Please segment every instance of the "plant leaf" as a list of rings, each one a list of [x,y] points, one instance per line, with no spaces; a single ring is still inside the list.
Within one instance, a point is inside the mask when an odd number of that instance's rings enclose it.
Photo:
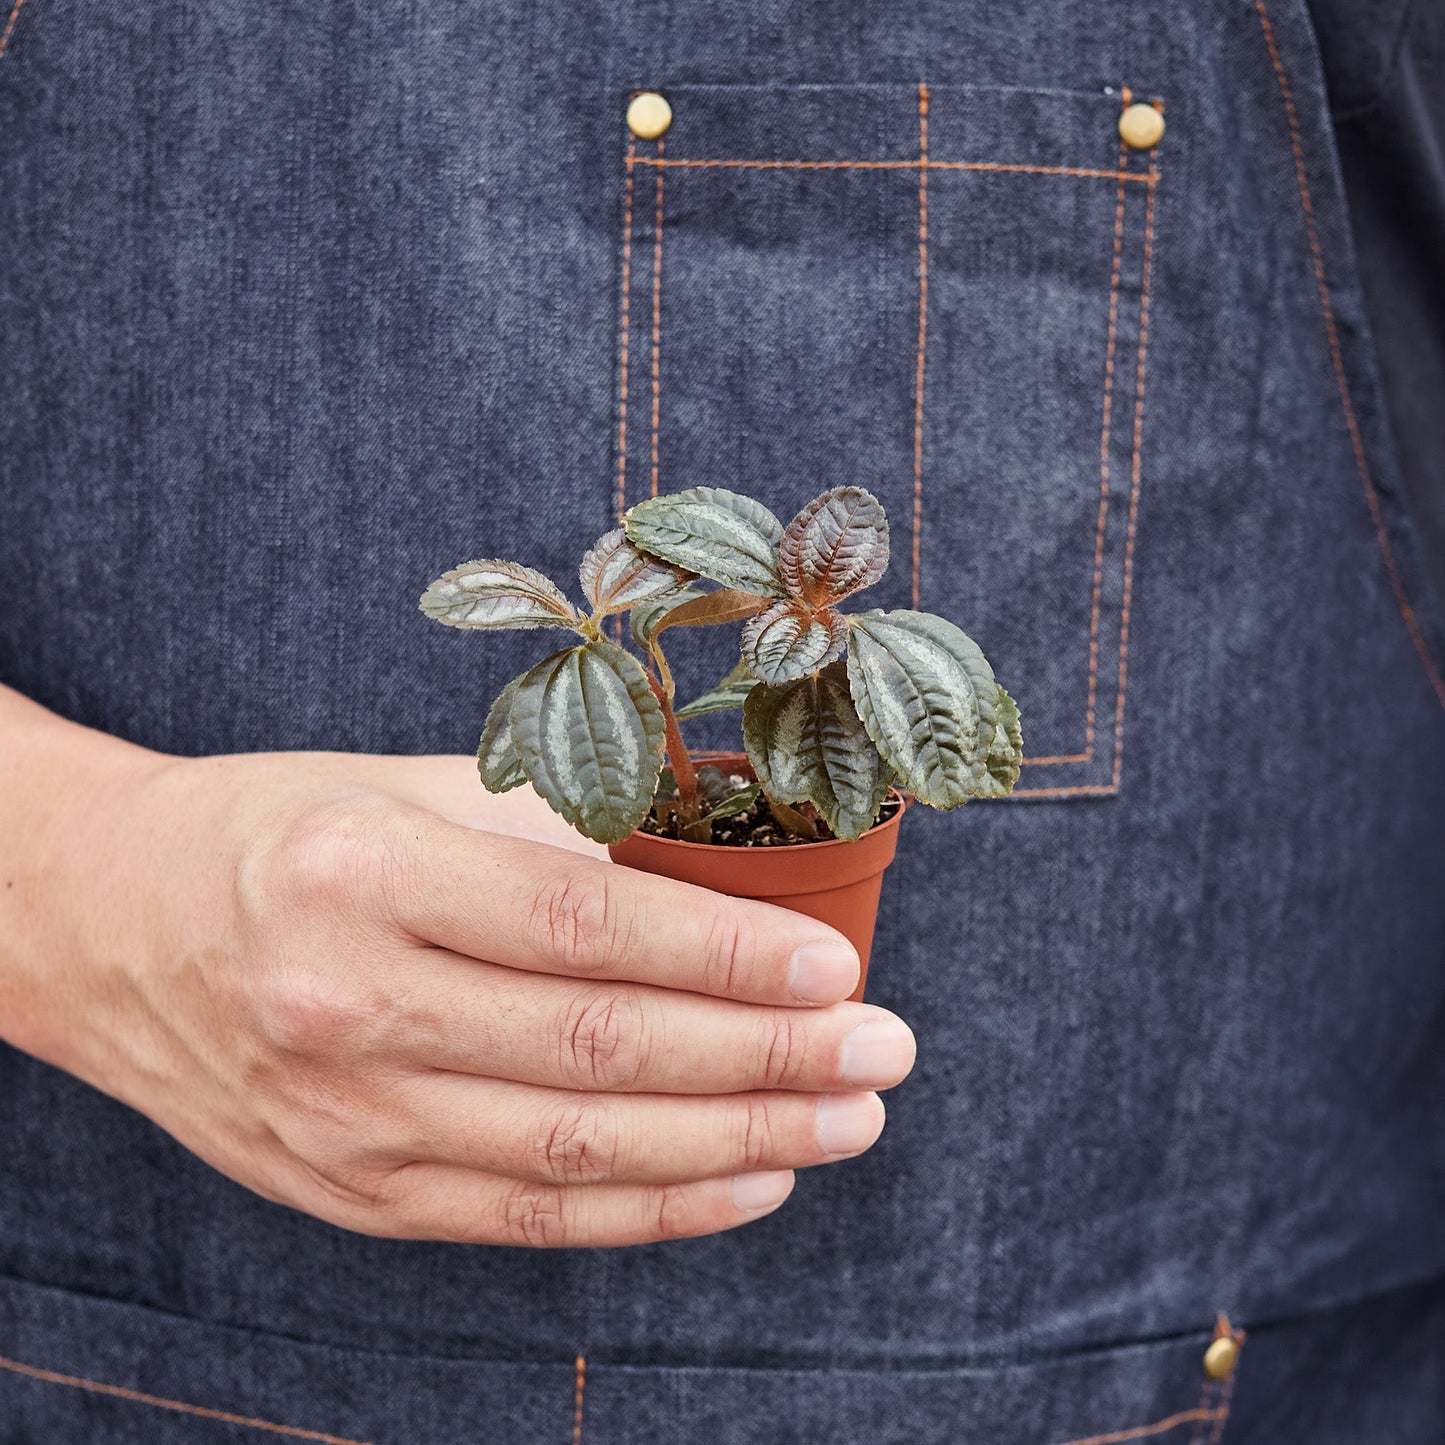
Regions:
[[[643,550],[732,588],[773,597],[783,596],[785,591],[779,572],[778,546],[783,534],[781,523],[767,508],[749,498],[723,489],[699,487],[642,501],[627,511],[624,520],[627,536]]]
[[[652,627],[651,636],[655,636],[665,629],[678,625],[687,626],[712,625],[734,622],[751,617],[770,605],[769,599],[756,594],[732,589],[723,589],[688,598],[676,607],[672,608]]]
[[[421,610],[434,619],[454,627],[490,630],[575,626],[579,614],[558,587],[538,571],[505,559],[474,560],[445,573],[426,590],[420,601]]]
[[[527,774],[514,744],[512,732],[512,711],[517,691],[524,678],[520,677],[509,682],[493,703],[488,713],[482,733],[477,758],[481,782],[491,793],[503,793],[527,781]]]
[[[724,797],[703,814],[702,822],[710,822],[734,816],[743,812],[752,805],[761,792],[760,785],[753,783]]]
[[[744,708],[744,741],[750,759],[766,794],[781,803],[812,802],[838,838],[860,837],[874,822],[891,785],[887,769],[852,703],[845,666],[836,662],[822,672],[782,686],[761,686],[752,691]]]
[[[789,593],[815,607],[835,602],[878,581],[886,570],[889,558],[889,532],[885,511],[876,497],[861,487],[834,488],[811,501],[786,527],[780,545],[780,573]]]
[[[686,603],[711,595],[698,588],[688,587],[677,593],[642,603],[631,612],[629,622],[634,641],[645,650],[650,649],[651,639],[656,628],[669,612]]]
[[[1011,792],[1020,775],[1023,752],[1020,718],[1016,703],[1000,684],[997,689],[996,706],[996,725],[985,759],[986,772],[979,789],[979,797],[1002,797]]]
[[[695,574],[646,554],[628,539],[623,529],[617,528],[603,535],[585,555],[579,570],[581,585],[596,615],[603,616],[631,609],[642,603],[682,591],[695,579]]]
[[[675,715],[680,719],[703,715],[708,713],[731,710],[742,707],[748,694],[759,681],[741,658],[738,663],[716,686],[675,711]]]
[[[604,844],[623,840],[644,820],[652,803],[662,763],[664,730],[662,714],[639,662],[612,643],[594,641],[552,655],[520,679],[512,710],[514,742],[530,780],[555,811],[587,837]]]
[[[852,617],[847,670],[854,702],[863,723],[880,752],[919,801],[943,809],[955,808],[982,790],[997,713],[997,682],[979,647],[955,625],[931,614],[911,611],[874,611]]]
[[[847,641],[847,621],[841,614],[826,607],[815,612],[804,603],[789,598],[776,602],[752,618],[741,635],[744,660],[760,680],[772,684],[783,683],[816,671],[840,655]]]
[[[770,809],[775,819],[784,830],[791,835],[810,841],[817,841],[819,837],[818,830],[813,820],[806,814],[776,799],[770,799]]]

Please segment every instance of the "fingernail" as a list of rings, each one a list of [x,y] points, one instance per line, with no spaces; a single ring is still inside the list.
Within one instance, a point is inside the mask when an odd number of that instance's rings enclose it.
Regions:
[[[846,999],[856,985],[859,971],[859,961],[855,951],[843,944],[820,940],[803,945],[794,954],[791,961],[788,982],[791,994],[802,1003],[831,1003]]]
[[[899,1082],[911,1068],[916,1052],[916,1046],[912,1032],[902,1021],[895,1018],[882,1018],[863,1023],[846,1036],[842,1049],[840,1069],[843,1080],[850,1085],[863,1088],[887,1087]]]
[[[774,1207],[781,1203],[790,1193],[793,1183],[792,1171],[768,1171],[743,1174],[732,1177],[732,1196],[735,1207],[743,1211],[754,1212]]]
[[[884,1116],[882,1102],[876,1093],[837,1094],[824,1097],[816,1108],[815,1126],[818,1145],[825,1155],[837,1157],[856,1155],[870,1146],[880,1135]]]

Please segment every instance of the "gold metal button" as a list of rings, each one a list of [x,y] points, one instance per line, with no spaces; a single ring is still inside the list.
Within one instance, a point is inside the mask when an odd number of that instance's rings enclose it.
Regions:
[[[1229,1335],[1214,1339],[1204,1354],[1203,1363],[1204,1372],[1211,1379],[1218,1381],[1226,1381],[1234,1370],[1239,1354],[1239,1343]]]
[[[1153,106],[1142,102],[1128,105],[1121,113],[1118,124],[1119,134],[1124,143],[1133,149],[1146,150],[1155,146],[1163,136],[1165,125],[1163,115]]]
[[[667,100],[660,94],[653,92],[642,92],[632,97],[627,110],[627,125],[637,138],[645,140],[656,140],[666,132],[672,122],[672,110]]]

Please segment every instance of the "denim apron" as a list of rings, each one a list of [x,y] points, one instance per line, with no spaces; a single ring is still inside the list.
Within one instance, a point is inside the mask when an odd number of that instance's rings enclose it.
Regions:
[[[874,602],[942,611],[977,637],[1022,705],[1029,757],[1013,799],[909,819],[885,892],[869,993],[915,1026],[920,1053],[879,1145],[860,1159],[806,1172],[776,1215],[719,1236],[626,1249],[539,1251],[364,1239],[258,1198],[203,1165],[145,1119],[51,1067],[0,1049],[0,1438],[7,1442],[411,1442],[1059,1445],[1157,1438],[1167,1445],[1438,1445],[1445,1424],[1445,650],[1375,373],[1313,35],[1302,0],[1059,0],[1036,4],[655,0],[390,5],[22,0],[9,16],[0,73],[0,678],[70,718],[179,754],[289,748],[467,752],[489,695],[531,656],[527,638],[472,646],[415,611],[419,588],[458,558],[504,551],[564,579],[621,506],[701,482],[751,491],[785,515],[826,485],[867,484],[891,511],[896,562]],[[635,89],[666,93],[672,127],[644,141],[623,120]],[[1120,115],[1142,103],[1163,135],[1138,150],[1120,142]],[[1240,1353],[1227,1381],[1202,1369],[1216,1332]],[[726,658],[704,648],[680,664],[700,687]]]

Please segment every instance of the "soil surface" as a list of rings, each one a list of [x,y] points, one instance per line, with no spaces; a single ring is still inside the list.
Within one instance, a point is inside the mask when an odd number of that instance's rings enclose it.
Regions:
[[[799,807],[814,824],[817,831],[817,839],[808,839],[788,832],[775,818],[765,796],[760,795],[753,804],[739,814],[714,821],[711,841],[713,845],[737,847],[785,847],[834,840],[835,836],[809,804]],[[676,837],[657,818],[654,811],[640,826],[638,831],[660,837]],[[897,798],[889,797],[882,806],[873,827],[885,821],[897,812],[899,805]],[[750,780],[739,778],[737,786],[741,787]]]

